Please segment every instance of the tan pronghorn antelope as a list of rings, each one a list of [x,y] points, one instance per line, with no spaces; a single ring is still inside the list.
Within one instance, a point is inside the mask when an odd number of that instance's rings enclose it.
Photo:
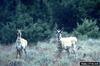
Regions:
[[[23,56],[22,55],[23,50],[24,51],[26,56],[26,51],[27,43],[28,43],[26,39],[22,38],[21,35],[22,35],[21,30],[17,30],[17,36],[16,43],[15,42],[16,46],[17,53],[16,58],[19,57]]]
[[[77,39],[76,37],[62,37],[62,30],[57,30],[57,36],[58,44],[62,44],[60,45],[62,49],[65,49],[68,53],[69,55],[70,53],[69,49],[71,48],[75,54],[75,51]]]

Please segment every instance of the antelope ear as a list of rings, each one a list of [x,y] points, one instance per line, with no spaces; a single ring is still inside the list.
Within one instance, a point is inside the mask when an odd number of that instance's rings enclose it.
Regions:
[[[62,27],[61,30],[62,31],[65,29]]]
[[[62,30],[60,30],[60,33],[62,33]]]
[[[16,31],[16,34],[20,33],[19,32],[18,28]]]
[[[58,29],[56,29],[56,35],[58,33]]]
[[[56,31],[58,32],[60,30],[57,29]]]

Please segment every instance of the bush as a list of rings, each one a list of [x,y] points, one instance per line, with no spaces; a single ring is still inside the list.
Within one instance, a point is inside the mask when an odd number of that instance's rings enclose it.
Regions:
[[[42,10],[44,11],[41,11],[40,7],[38,10],[38,8],[34,9],[32,6],[32,10],[30,10],[31,8],[30,6],[28,10],[27,7],[28,6],[26,6],[22,3],[18,1],[18,4],[17,1],[15,2],[17,3],[15,8],[14,14],[10,11],[11,12],[7,11],[6,17],[8,18],[4,18],[3,21],[0,21],[0,43],[3,44],[10,44],[16,41],[16,36],[17,38],[16,33],[17,29],[21,29],[22,31],[22,37],[28,40],[29,44],[31,42],[36,42],[44,40],[46,40],[51,37],[51,35],[53,32],[52,33],[53,29],[53,23],[54,22],[50,21],[50,16],[47,10],[43,9]],[[36,6],[38,5],[34,5],[34,7]],[[7,15],[8,14],[10,15]]]
[[[37,22],[29,22],[29,24],[25,25],[26,22],[21,21],[23,22],[22,24],[19,20],[15,25],[15,22],[11,22],[6,24],[7,25],[3,25],[5,26],[1,28],[0,33],[1,34],[0,39],[0,43],[7,44],[15,42],[17,37],[16,33],[17,29],[21,29],[22,31],[22,37],[28,40],[29,43],[34,42],[42,41],[46,40],[50,38],[53,32],[51,31],[54,30],[50,28],[52,28],[50,24],[51,23],[43,22],[43,20],[38,19]],[[21,25],[23,26],[20,26]]]
[[[95,38],[96,38],[100,37],[99,30],[99,28],[96,23],[97,23],[96,20],[83,19],[82,21],[84,22],[81,24],[77,24],[77,28],[74,30],[73,34],[77,35],[75,36],[80,36],[84,35],[88,37]]]
[[[5,24],[7,25],[3,25],[5,26],[1,28],[0,33],[0,43],[4,43],[9,44],[9,41],[11,43],[15,42],[16,36],[15,28],[10,26],[12,25],[10,24]]]
[[[43,24],[43,21],[39,19],[37,22],[29,25],[29,28],[24,29],[25,31],[24,32],[24,36],[26,36],[29,40],[30,42],[34,42],[41,41],[45,40],[51,37],[52,31],[53,30],[49,28],[51,28],[50,24],[45,22]]]

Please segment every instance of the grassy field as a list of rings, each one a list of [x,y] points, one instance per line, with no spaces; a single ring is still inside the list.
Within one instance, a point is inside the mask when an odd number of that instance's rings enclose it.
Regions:
[[[19,59],[16,59],[16,51],[15,46],[14,44],[9,46],[1,46],[0,44],[0,66],[79,66],[79,63],[83,61],[91,61],[89,62],[94,61],[92,62],[96,61],[99,61],[100,63],[100,39],[87,39],[83,40],[79,40],[77,43],[77,46],[83,47],[81,48],[78,50],[77,49],[76,56],[74,54],[70,54],[70,55],[69,57],[64,49],[62,52],[61,54],[60,52],[60,56],[57,50],[57,43],[55,41],[51,40],[49,41],[51,42],[37,42],[39,43],[35,46],[28,46],[27,51],[27,55],[26,57],[23,53],[23,57]]]

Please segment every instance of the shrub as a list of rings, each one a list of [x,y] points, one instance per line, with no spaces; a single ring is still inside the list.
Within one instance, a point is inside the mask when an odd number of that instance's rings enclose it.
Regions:
[[[95,20],[83,19],[82,21],[84,22],[81,24],[77,24],[77,28],[74,30],[73,34],[77,35],[75,36],[80,36],[84,35],[88,37],[94,38],[98,38],[100,36],[99,32],[99,28],[96,23],[98,22]]]

